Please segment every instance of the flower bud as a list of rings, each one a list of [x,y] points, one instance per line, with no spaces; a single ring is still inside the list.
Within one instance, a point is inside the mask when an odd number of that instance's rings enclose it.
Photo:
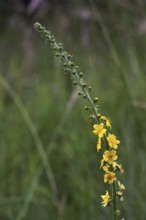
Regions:
[[[86,94],[83,94],[83,98],[86,99],[87,98]]]
[[[79,74],[80,78],[83,77],[83,73],[81,71]]]
[[[84,108],[87,112],[89,108],[90,107],[86,106]]]
[[[67,57],[68,59],[72,59],[70,58],[72,57],[69,53]]]
[[[86,88],[87,84],[86,86],[86,83],[81,84],[83,85],[83,88]]]
[[[94,119],[94,115],[90,115],[90,119]]]
[[[82,92],[80,91],[79,90],[77,94],[80,96],[82,95]]]
[[[94,103],[98,102],[98,98],[96,96],[94,99]]]
[[[55,56],[58,57],[61,55],[58,53],[56,53]]]

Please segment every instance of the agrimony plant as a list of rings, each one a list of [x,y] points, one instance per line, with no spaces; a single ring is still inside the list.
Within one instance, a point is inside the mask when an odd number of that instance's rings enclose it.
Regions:
[[[125,186],[120,182],[119,177],[124,171],[121,164],[118,163],[118,159],[117,150],[120,142],[112,132],[110,119],[104,116],[99,113],[98,98],[92,98],[90,90],[92,90],[91,86],[87,85],[83,77],[84,76],[80,68],[74,63],[70,54],[63,49],[63,45],[61,43],[57,43],[53,35],[48,31],[39,23],[34,23],[34,27],[40,34],[44,38],[46,42],[50,43],[51,47],[55,52],[56,57],[60,58],[62,62],[64,69],[65,74],[70,74],[74,86],[78,86],[79,90],[78,95],[83,97],[88,102],[84,109],[90,111],[90,118],[94,120],[93,128],[93,132],[97,137],[97,141],[96,148],[97,146],[97,151],[100,155],[101,161],[100,169],[102,169],[104,173],[103,182],[107,185],[107,189],[104,195],[101,195],[102,203],[103,208],[108,206],[112,207],[113,216],[113,220],[117,220],[120,216],[120,210],[118,206],[118,200],[123,202],[123,191],[125,190]]]

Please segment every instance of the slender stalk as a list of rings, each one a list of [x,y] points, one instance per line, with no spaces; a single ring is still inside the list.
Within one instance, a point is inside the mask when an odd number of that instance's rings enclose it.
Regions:
[[[117,220],[117,202],[116,193],[115,182],[113,182],[112,187],[112,191],[113,201],[112,199],[113,203],[113,220]]]

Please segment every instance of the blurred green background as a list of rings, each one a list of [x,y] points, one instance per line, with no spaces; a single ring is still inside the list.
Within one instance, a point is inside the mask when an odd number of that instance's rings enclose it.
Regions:
[[[33,28],[33,23],[39,21],[54,34],[58,41],[63,43],[65,48],[72,54],[77,65],[81,67],[86,76],[86,81],[93,86],[93,97],[98,95],[100,102],[100,109],[102,114],[111,118],[113,131],[121,142],[119,150],[119,159],[126,171],[120,178],[126,187],[125,198],[121,208],[122,212],[121,218],[137,220],[146,220],[146,134],[146,7],[146,2],[142,0],[122,0],[105,1],[97,0],[92,1],[74,0],[15,0],[9,1],[0,0],[0,7],[0,138],[0,220],[20,220],[24,219],[31,220],[68,220],[111,219],[110,209],[101,207],[101,200],[100,195],[105,193],[106,187],[103,183],[103,175],[99,168],[100,161],[96,149],[96,138],[92,133],[92,124],[88,114],[84,110],[85,100],[78,98],[76,89],[73,87],[69,76],[64,75],[60,61],[54,55],[49,46],[47,46]]]

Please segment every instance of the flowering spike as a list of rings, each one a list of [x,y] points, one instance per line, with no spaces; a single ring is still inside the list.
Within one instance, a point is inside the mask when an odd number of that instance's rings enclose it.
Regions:
[[[78,92],[78,95],[82,95],[88,103],[89,108],[91,112],[90,118],[96,121],[93,127],[93,132],[97,137],[97,151],[101,153],[103,150],[103,156],[102,156],[100,169],[104,170],[104,183],[110,184],[112,188],[112,197],[106,189],[106,194],[101,196],[102,200],[102,206],[104,207],[109,206],[112,202],[114,220],[116,219],[119,212],[117,208],[117,200],[116,202],[117,196],[122,202],[123,198],[123,192],[125,189],[125,185],[121,184],[116,175],[117,171],[123,173],[124,171],[121,164],[120,166],[117,162],[118,156],[116,151],[120,142],[114,134],[109,133],[108,129],[111,129],[111,123],[109,118],[102,116],[99,112],[99,108],[96,103],[98,103],[98,98],[92,98],[90,94],[91,86],[87,86],[87,85],[83,79],[83,74],[80,69],[72,60],[72,56],[65,51],[62,44],[58,44],[53,36],[39,23],[34,23],[34,27],[40,34],[44,38],[46,42],[49,42],[51,47],[54,51],[57,57],[60,58],[64,67],[66,72],[71,75],[71,79],[73,80],[73,84],[80,88],[80,92]],[[87,111],[87,106],[85,108]]]

